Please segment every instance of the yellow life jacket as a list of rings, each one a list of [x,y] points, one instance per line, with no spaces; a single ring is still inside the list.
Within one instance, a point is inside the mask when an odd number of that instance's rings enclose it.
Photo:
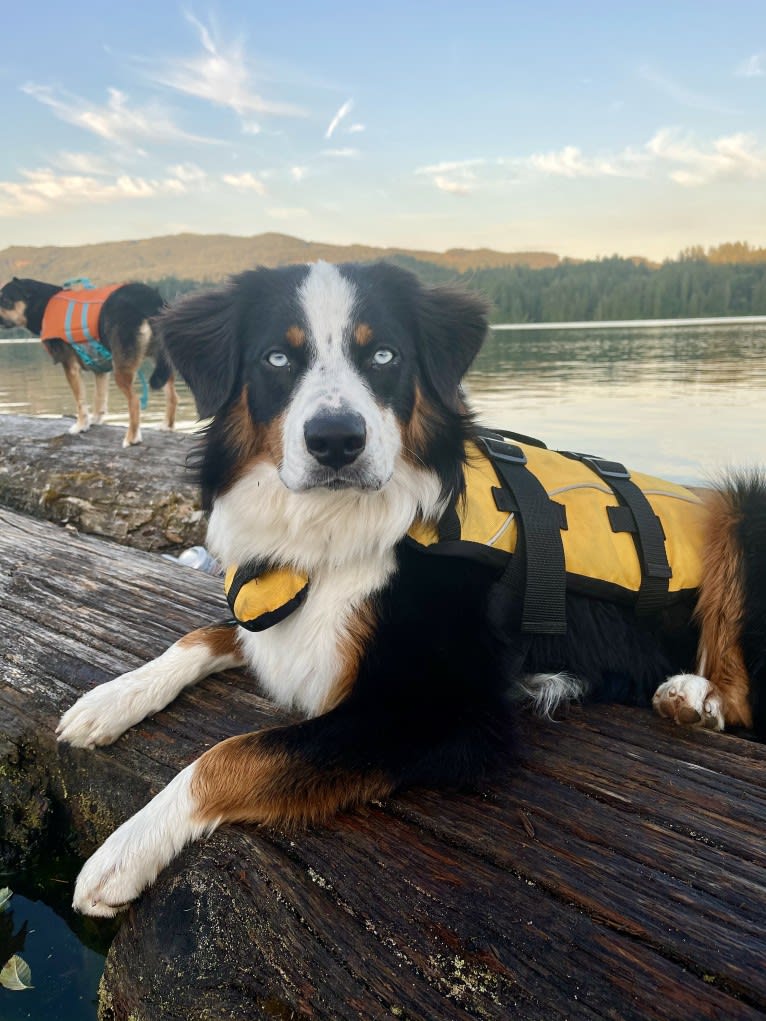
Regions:
[[[565,629],[565,589],[601,598],[640,603],[648,591],[645,609],[648,613],[698,588],[702,577],[702,552],[709,513],[703,499],[685,487],[641,473],[628,473],[622,466],[579,455],[564,454],[514,437],[511,444],[492,432],[466,445],[465,491],[449,514],[439,522],[415,521],[405,539],[425,554],[467,557],[498,567],[511,579],[507,593],[519,605],[520,630],[541,633],[562,633]],[[228,567],[224,586],[234,618],[244,627],[258,632],[284,619],[302,604],[310,584],[308,577],[290,570],[260,564]],[[524,486],[511,485],[503,461],[513,460],[513,472],[523,472],[524,483],[539,492],[534,514],[546,519],[542,534],[529,519],[529,500],[523,497]],[[523,551],[519,544],[520,530],[524,534]]]
[[[641,565],[631,531],[615,531],[607,509],[621,506],[617,495],[607,482],[582,461],[556,451],[513,440],[526,457],[526,468],[540,481],[549,499],[564,508],[562,519],[567,526],[561,530],[568,584],[587,593],[636,594],[643,583]],[[686,487],[637,472],[630,472],[630,479],[643,493],[662,526],[671,572],[668,589],[672,594],[698,588],[702,575],[702,554],[709,511],[701,498]],[[495,492],[503,485],[488,454],[473,442],[466,447],[465,492],[457,507],[460,529],[459,542],[468,544],[461,554],[482,557],[487,550],[498,551],[506,556],[516,550],[518,535],[517,513],[498,508]],[[437,525],[432,522],[416,522],[407,535],[425,549],[440,543]],[[442,545],[444,552],[457,553],[450,546],[451,539]]]

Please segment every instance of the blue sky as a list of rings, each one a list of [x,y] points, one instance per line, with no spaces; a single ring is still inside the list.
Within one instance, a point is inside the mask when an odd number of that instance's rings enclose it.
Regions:
[[[630,3],[403,2],[234,2],[203,6],[160,2],[88,3],[18,3],[5,13],[0,84],[4,120],[0,164],[0,248],[12,244],[74,244],[147,237],[183,231],[252,234],[275,230],[312,240],[436,249],[485,246],[507,251],[537,249],[578,257],[638,253],[660,260],[689,245],[741,240],[766,245],[766,2],[715,1]]]

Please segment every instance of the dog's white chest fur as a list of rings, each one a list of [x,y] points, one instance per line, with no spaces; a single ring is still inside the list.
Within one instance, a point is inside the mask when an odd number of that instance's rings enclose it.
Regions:
[[[295,568],[309,576],[310,586],[305,603],[283,622],[256,634],[240,628],[240,645],[249,665],[268,693],[278,704],[314,715],[322,711],[348,665],[349,637],[363,605],[385,586],[395,568],[395,547],[418,514],[433,518],[440,508],[440,485],[435,473],[400,462],[391,482],[379,492],[346,491],[338,493],[321,490],[294,493],[284,486],[273,465],[261,461],[215,501],[208,530],[208,546],[224,565],[243,564],[259,558]]]
[[[284,621],[262,632],[253,633],[240,628],[240,645],[252,670],[272,699],[281,705],[298,709],[310,717],[316,715],[324,709],[347,665],[344,653],[349,644],[349,632],[359,608],[373,592],[383,587],[394,567],[394,556],[390,554],[374,563],[325,569],[311,578],[309,592],[303,605]]]

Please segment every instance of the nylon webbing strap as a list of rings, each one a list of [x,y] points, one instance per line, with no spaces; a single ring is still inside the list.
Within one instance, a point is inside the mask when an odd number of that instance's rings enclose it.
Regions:
[[[541,483],[526,467],[526,456],[517,445],[481,435],[477,440],[485,449],[498,475],[514,501],[518,527],[516,548],[498,584],[498,591],[509,615],[520,620],[520,631],[532,634],[562,634],[566,632],[566,574],[563,544],[560,533],[560,518]]]
[[[667,557],[664,531],[661,523],[643,492],[631,480],[629,472],[622,464],[587,455],[567,452],[567,456],[580,460],[610,486],[622,504],[630,510],[635,523],[635,530],[632,534],[641,567],[642,579],[636,603],[636,612],[642,615],[649,615],[659,612],[666,604],[672,570]]]

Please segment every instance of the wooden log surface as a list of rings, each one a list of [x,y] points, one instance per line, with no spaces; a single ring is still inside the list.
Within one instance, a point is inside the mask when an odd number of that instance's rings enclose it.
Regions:
[[[526,761],[484,791],[469,794],[413,791],[341,817],[324,829],[293,835],[251,827],[227,827],[185,851],[125,915],[107,959],[100,1004],[102,1021],[210,1021],[262,1019],[461,1021],[468,1019],[694,1021],[713,1018],[739,1021],[766,1017],[766,748],[741,737],[683,730],[643,710],[600,706],[572,712],[558,723],[525,719]],[[21,849],[66,838],[84,855],[185,765],[219,739],[284,720],[259,693],[254,680],[237,671],[209,678],[107,748],[89,752],[56,745],[53,732],[58,716],[81,692],[156,655],[183,632],[225,615],[218,581],[162,559],[0,510],[0,853],[17,864]]]
[[[174,550],[203,543],[205,527],[197,488],[185,464],[195,442],[194,436],[147,428],[143,429],[143,443],[123,450],[124,428],[106,425],[94,426],[78,436],[67,433],[72,419],[8,415],[0,415],[0,505],[145,550]]]

